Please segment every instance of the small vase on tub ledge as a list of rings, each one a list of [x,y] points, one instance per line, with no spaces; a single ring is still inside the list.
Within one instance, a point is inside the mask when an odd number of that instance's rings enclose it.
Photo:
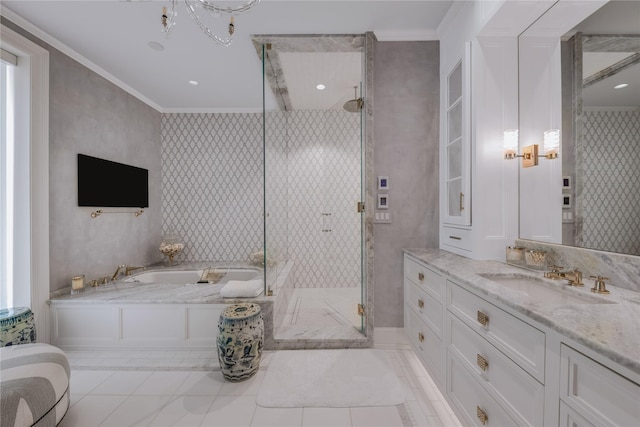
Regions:
[[[184,248],[184,244],[180,240],[174,233],[165,235],[159,248],[160,252],[168,258],[168,263],[171,264],[173,263],[174,259]]]

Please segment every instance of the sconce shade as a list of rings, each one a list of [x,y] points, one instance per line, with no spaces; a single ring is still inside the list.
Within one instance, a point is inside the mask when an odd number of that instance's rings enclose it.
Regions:
[[[503,142],[503,153],[505,159],[513,159],[517,157],[518,145],[518,129],[509,129],[504,131]]]
[[[559,152],[560,144],[560,129],[551,129],[544,132],[544,153],[546,157],[550,159],[557,158]]]

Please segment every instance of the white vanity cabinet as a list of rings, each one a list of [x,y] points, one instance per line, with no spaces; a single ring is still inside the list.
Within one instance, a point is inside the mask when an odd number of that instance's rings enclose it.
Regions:
[[[614,426],[635,426],[640,425],[640,386],[570,347],[562,343],[561,348],[561,372],[560,399],[562,404],[560,425],[565,426],[597,426],[601,425]]]
[[[517,222],[515,228],[513,220],[518,214],[517,186],[518,174],[517,164],[505,162],[501,152],[502,130],[517,127],[517,43],[514,38],[480,37],[461,43],[459,36],[453,38],[441,41],[441,112],[440,153],[440,247],[445,250],[474,259],[504,259],[504,248],[517,237]]]
[[[464,57],[459,60],[448,74],[446,78],[446,87],[444,103],[446,125],[443,129],[443,154],[445,159],[443,175],[444,195],[445,200],[443,212],[443,222],[447,224],[460,225],[471,225],[470,206],[470,165],[469,161],[471,152],[470,129],[470,44],[467,43]]]
[[[444,326],[444,298],[445,280],[443,276],[435,272],[412,258],[405,256],[404,263],[404,317],[405,331],[414,349],[437,383],[444,384],[445,374],[445,347],[443,342]]]
[[[479,262],[452,255],[441,255],[441,251],[425,252],[409,250],[405,254],[404,284],[405,288],[405,330],[416,352],[463,425],[484,426],[562,426],[571,427],[594,426],[640,426],[640,376],[624,367],[619,362],[560,332],[553,319],[550,324],[542,323],[519,310],[518,306],[503,301],[475,283],[475,278],[459,279],[468,275],[469,265]],[[557,314],[567,312],[574,313],[574,308],[558,307]]]
[[[544,366],[545,334],[488,302],[448,280],[447,285],[447,358],[450,369],[447,378],[447,393],[469,423],[491,425],[525,425],[538,426],[543,424],[544,394]],[[466,388],[473,386],[479,391],[472,397],[465,397]],[[467,376],[465,382],[456,378]],[[503,421],[507,416],[510,422]]]

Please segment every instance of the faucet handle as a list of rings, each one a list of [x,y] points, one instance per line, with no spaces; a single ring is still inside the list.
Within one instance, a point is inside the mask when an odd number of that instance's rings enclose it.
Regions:
[[[609,294],[611,292],[610,291],[606,289],[606,285],[605,280],[609,280],[609,278],[598,275],[594,276],[590,276],[591,279],[594,279],[594,287],[590,290],[595,293],[605,294]]]
[[[560,277],[559,274],[561,270],[564,267],[556,265],[552,265],[550,266],[549,267],[550,271],[545,272],[543,276],[546,278],[557,279]]]

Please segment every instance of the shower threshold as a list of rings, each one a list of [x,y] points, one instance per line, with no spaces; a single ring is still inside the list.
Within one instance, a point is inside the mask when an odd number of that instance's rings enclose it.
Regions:
[[[277,349],[307,348],[361,348],[370,347],[372,343],[360,330],[361,317],[356,313],[360,294],[359,288],[305,288],[294,289],[285,312],[274,328],[274,341]]]

